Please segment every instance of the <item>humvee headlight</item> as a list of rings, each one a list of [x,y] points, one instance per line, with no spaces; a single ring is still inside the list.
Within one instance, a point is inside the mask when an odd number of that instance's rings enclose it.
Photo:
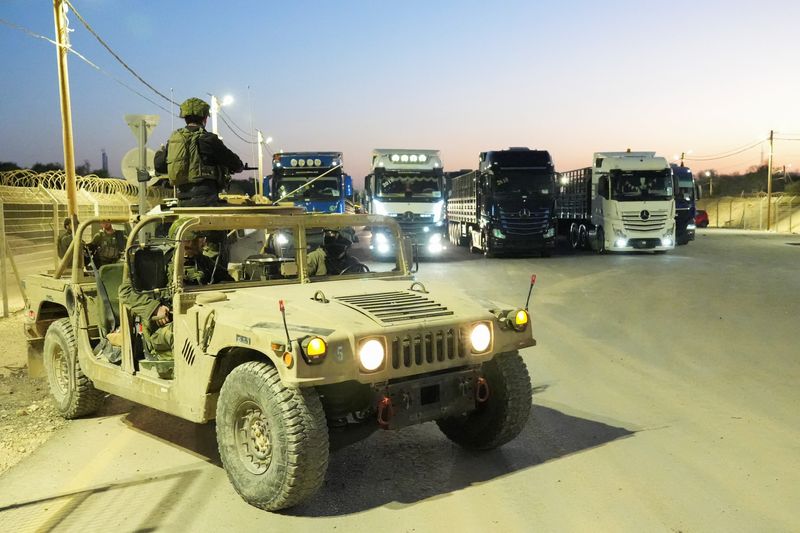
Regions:
[[[301,343],[302,350],[306,360],[310,364],[321,363],[325,358],[327,350],[327,346],[324,340],[319,337],[306,337]]]
[[[473,327],[470,333],[470,340],[472,347],[472,353],[482,353],[487,351],[491,344],[491,330],[488,324],[482,322],[473,326]]]
[[[372,372],[379,369],[383,364],[385,356],[385,350],[381,341],[377,339],[370,339],[362,344],[358,353],[360,364],[365,371]]]

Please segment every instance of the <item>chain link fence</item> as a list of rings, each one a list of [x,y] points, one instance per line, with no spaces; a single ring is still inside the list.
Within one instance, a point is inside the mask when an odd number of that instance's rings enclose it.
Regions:
[[[21,277],[32,273],[53,271],[57,264],[57,241],[67,215],[66,177],[64,171],[52,171],[40,174],[29,170],[0,171],[0,288],[2,292],[3,316],[8,316],[8,312],[23,308],[25,295]],[[135,186],[123,180],[90,175],[77,177],[78,194],[77,199],[79,220],[92,216],[115,215],[127,216],[137,209],[138,192]],[[159,203],[161,197],[156,189],[148,189],[148,208]]]
[[[698,201],[697,208],[707,211],[709,219],[709,227],[757,230],[767,230],[767,199],[766,194],[752,197],[733,197],[705,198]],[[770,212],[770,230],[784,233],[800,233],[800,197],[791,195],[773,194]]]

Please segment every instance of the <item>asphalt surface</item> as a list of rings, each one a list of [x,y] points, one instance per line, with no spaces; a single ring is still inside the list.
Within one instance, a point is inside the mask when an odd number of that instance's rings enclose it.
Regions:
[[[481,454],[465,452],[444,438],[433,423],[374,435],[349,445],[338,435],[324,488],[309,502],[281,513],[267,513],[246,505],[232,489],[220,465],[212,425],[200,426],[112,397],[98,416],[73,423],[0,478],[0,531],[219,531],[224,530],[329,531],[800,531],[800,351],[797,332],[800,313],[800,237],[700,231],[696,241],[663,255],[621,255],[563,254],[548,258],[484,258],[457,249],[440,262],[423,261],[418,279],[450,280],[478,298],[523,305],[531,273],[538,275],[531,306],[534,335],[540,345],[522,352],[534,384],[534,409],[523,435],[501,449]]]

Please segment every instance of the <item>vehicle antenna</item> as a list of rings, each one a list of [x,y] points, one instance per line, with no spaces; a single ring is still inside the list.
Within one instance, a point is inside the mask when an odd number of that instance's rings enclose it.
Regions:
[[[528,295],[526,301],[525,310],[528,311],[529,303],[535,283],[536,283],[536,274],[532,274],[531,277],[531,281]]]

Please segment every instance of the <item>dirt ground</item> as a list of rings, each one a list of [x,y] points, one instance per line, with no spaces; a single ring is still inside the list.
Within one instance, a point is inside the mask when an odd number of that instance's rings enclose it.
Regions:
[[[18,312],[7,318],[0,318],[0,338],[4,345],[0,353],[0,474],[16,464],[42,444],[57,430],[65,425],[66,421],[59,416],[50,397],[46,379],[30,379],[27,374],[27,348],[22,328],[23,320],[23,312]]]

